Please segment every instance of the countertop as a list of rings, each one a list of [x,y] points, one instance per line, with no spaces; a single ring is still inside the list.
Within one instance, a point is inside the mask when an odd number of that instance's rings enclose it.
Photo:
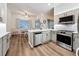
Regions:
[[[10,32],[6,32],[4,33],[0,33],[0,38],[1,38],[7,34],[11,33]]]
[[[38,32],[49,31],[57,31],[53,29],[36,29],[34,30],[28,30],[28,32]]]
[[[28,30],[28,32],[38,32],[49,31],[57,31],[59,30],[51,29],[37,29],[33,30]],[[73,32],[73,34],[78,34],[78,32]]]

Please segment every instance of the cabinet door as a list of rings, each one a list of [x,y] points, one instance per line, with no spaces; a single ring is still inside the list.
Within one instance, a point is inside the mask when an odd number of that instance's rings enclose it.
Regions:
[[[0,56],[2,56],[2,39],[0,37]]]
[[[47,40],[46,34],[47,36],[46,32],[43,32],[43,38],[42,42],[45,43]]]
[[[7,51],[7,36],[4,36],[2,40],[3,41],[2,45],[3,47],[3,51],[2,52],[4,57]]]
[[[42,36],[42,34],[36,34],[35,37],[35,45],[37,45],[41,44]]]
[[[50,41],[50,31],[47,31],[46,34],[47,41]]]
[[[56,42],[56,38],[57,32],[56,31],[52,31],[52,41],[55,42]]]
[[[66,16],[73,15],[74,15],[75,11],[76,10],[74,10],[66,12]]]
[[[76,33],[74,36],[73,47],[73,48],[75,52],[78,47],[79,49],[79,34],[77,35]]]
[[[34,43],[33,41],[34,37],[33,39],[34,35],[32,32],[28,32],[28,40],[29,44],[33,49]]]
[[[11,34],[7,34],[7,51],[9,49],[10,43]]]
[[[44,33],[43,31],[43,41],[41,42],[45,43],[49,41],[50,39],[50,32],[49,31],[45,31]]]

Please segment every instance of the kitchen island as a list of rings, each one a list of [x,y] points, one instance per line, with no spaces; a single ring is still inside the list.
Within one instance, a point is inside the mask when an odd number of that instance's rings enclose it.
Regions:
[[[32,48],[35,46],[45,43],[46,43],[52,40],[52,35],[51,31],[55,31],[56,33],[56,30],[52,29],[41,29],[43,30],[37,29],[39,30],[28,30],[28,40],[29,44],[31,47]],[[55,34],[55,36],[56,36],[56,35]],[[55,40],[56,40],[56,39],[55,38]]]

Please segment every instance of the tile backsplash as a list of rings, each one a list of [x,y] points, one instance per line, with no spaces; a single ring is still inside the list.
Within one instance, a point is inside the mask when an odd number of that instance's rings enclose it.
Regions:
[[[68,24],[70,25],[61,24],[55,24],[54,27],[55,30],[68,30],[77,32],[77,23],[73,24]]]
[[[68,30],[78,32],[78,27],[77,29],[78,25],[77,26],[78,22],[79,9],[75,9],[73,10],[72,10],[59,14],[54,17],[54,29],[59,30]],[[71,16],[69,15],[74,15],[74,22],[76,23],[72,24],[59,24],[59,19],[60,17]]]

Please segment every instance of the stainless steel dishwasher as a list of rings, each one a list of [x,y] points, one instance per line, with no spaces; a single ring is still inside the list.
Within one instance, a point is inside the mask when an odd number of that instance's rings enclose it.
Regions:
[[[34,46],[38,46],[36,45],[42,44],[42,32],[35,32],[34,35]]]

